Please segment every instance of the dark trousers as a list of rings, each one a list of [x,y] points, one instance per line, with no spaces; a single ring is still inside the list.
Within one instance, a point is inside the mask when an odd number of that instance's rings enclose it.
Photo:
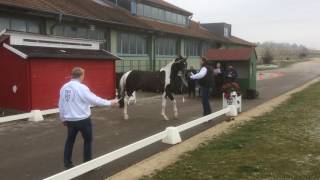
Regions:
[[[68,121],[67,123],[67,127],[68,131],[67,138],[65,143],[64,156],[64,164],[66,168],[69,168],[73,166],[72,159],[73,146],[77,135],[80,130],[81,133],[84,141],[83,160],[84,162],[88,161],[92,159],[92,127],[90,118],[84,120],[72,122],[73,121]]]
[[[195,84],[191,84],[189,85],[188,86],[188,95],[190,98],[192,94],[193,98],[195,98],[195,93],[196,89]]]
[[[209,104],[209,98],[210,88],[206,87],[201,87],[201,95],[202,101],[203,111],[203,115],[205,116],[211,114],[212,110],[211,112],[210,102]]]

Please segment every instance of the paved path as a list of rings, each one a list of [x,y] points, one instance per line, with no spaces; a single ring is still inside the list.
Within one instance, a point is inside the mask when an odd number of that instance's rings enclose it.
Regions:
[[[12,180],[27,179],[40,179],[54,174],[63,170],[62,158],[65,135],[66,131],[55,115],[46,118],[45,122],[35,123],[23,121],[5,124],[0,125],[0,140],[1,144],[0,153],[0,179],[8,179]],[[195,119],[201,115],[200,100],[188,100],[183,104],[181,97],[178,97],[178,103],[180,114],[179,120],[163,121],[160,115],[160,99],[156,98],[138,102],[137,105],[130,107],[129,113],[132,118],[128,121],[122,120],[122,114],[120,109],[113,109],[99,108],[95,109],[93,114],[94,138],[94,158],[102,155],[139,140],[163,130],[168,126],[178,125]],[[258,81],[258,89],[260,92],[260,98],[256,100],[244,100],[244,110],[249,109],[268,100],[303,84],[320,75],[320,60],[296,64],[284,69],[270,70],[265,72],[282,74],[282,76],[262,80]],[[98,170],[80,177],[77,179],[102,179],[115,173],[137,162],[162,150],[170,146],[160,143],[156,143],[151,146],[119,160]],[[218,121],[214,121],[197,127],[182,134],[183,139],[188,138],[198,133],[215,125]],[[74,160],[75,164],[81,163],[82,151],[82,141],[79,135],[74,150]],[[218,100],[213,100],[212,104],[215,110],[221,109],[221,102]],[[169,106],[169,117],[173,118],[173,114]],[[221,118],[220,121],[225,120]]]

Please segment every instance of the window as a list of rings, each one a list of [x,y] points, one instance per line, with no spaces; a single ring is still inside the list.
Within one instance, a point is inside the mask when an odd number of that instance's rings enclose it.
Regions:
[[[105,34],[103,30],[98,29],[92,30],[88,27],[72,25],[64,24],[60,24],[62,25],[56,25],[53,30],[53,35],[60,36],[70,37],[79,38],[90,39],[101,40],[105,40]]]
[[[11,22],[11,29],[17,31],[21,31],[26,32],[27,30],[26,21],[18,19],[12,19]]]
[[[172,18],[173,18],[172,21],[173,23],[178,24],[178,14],[174,13],[171,14],[173,15]]]
[[[53,33],[52,31],[53,35],[59,36],[63,36],[64,34],[64,27],[61,25],[56,25],[53,29]]]
[[[148,17],[152,17],[152,10],[150,6],[144,5],[144,16]]]
[[[1,18],[0,16],[0,31],[4,30],[5,29],[10,29],[10,23],[9,19],[5,18]]]
[[[178,18],[177,23],[179,24],[183,24],[183,16],[182,15],[178,15]]]
[[[88,38],[91,39],[101,40],[105,40],[105,34],[103,30],[95,29],[97,30],[90,30],[89,28],[88,33]]]
[[[27,21],[27,31],[33,33],[40,33],[39,24],[38,23],[29,21],[28,23]]]
[[[193,40],[187,40],[185,43],[185,51],[187,56],[200,56],[199,47],[199,41]]]
[[[166,21],[168,22],[172,22],[172,21],[173,17],[172,19],[173,14],[171,12],[167,11],[166,12]]]
[[[137,51],[137,44],[138,46],[137,40],[135,35],[131,35],[131,37],[129,34],[129,47],[130,53],[128,54],[138,54]]]
[[[4,29],[8,29],[10,30],[26,32],[39,33],[40,31],[40,27],[38,22],[29,20],[21,19],[15,19],[17,18],[11,19],[13,18],[0,17],[0,31]]]
[[[119,33],[118,36],[118,53],[124,55],[146,55],[147,53],[147,41],[142,35],[125,33]]]
[[[161,9],[159,9],[158,14],[159,20],[165,21],[165,11]]]
[[[144,15],[144,9],[143,11],[144,5],[139,3],[137,6],[137,15],[142,16]]]
[[[141,16],[148,17],[150,18],[168,22],[176,24],[185,25],[186,25],[187,21],[187,16],[185,16],[161,9],[159,8],[153,7],[139,3],[137,6],[137,14]]]
[[[156,41],[156,55],[163,56],[175,56],[177,53],[177,40],[172,38],[158,38]]]
[[[137,2],[135,1],[131,1],[131,13],[135,15],[137,14]]]
[[[156,19],[160,19],[158,17],[158,8],[156,8],[152,7],[152,18]]]
[[[210,47],[210,44],[206,42],[202,44],[202,55],[205,55]]]
[[[86,28],[84,28],[80,27],[82,28],[77,28],[77,37],[80,38],[88,38],[88,29]]]
[[[188,19],[187,17],[183,16],[182,23],[182,24],[187,25]]]
[[[229,37],[229,31],[228,27],[224,27],[224,35],[225,37]]]
[[[77,27],[73,26],[65,26],[64,31],[64,35],[68,37],[76,37],[77,35]]]

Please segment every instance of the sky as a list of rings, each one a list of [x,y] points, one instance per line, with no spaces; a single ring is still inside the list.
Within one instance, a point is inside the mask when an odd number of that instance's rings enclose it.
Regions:
[[[201,23],[224,22],[232,24],[232,34],[239,37],[252,42],[264,42],[269,41],[301,44],[314,49],[320,49],[320,0],[165,0],[177,6],[187,10],[193,13],[193,20],[198,21]]]

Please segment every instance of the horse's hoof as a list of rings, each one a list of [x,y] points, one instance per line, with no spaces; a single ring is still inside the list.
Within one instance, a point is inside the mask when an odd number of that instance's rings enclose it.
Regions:
[[[127,116],[126,114],[124,117],[124,120],[128,120],[129,118],[128,114]]]
[[[174,114],[174,118],[177,119],[178,119],[178,114]]]
[[[169,121],[169,118],[167,116],[163,115],[165,121]]]

